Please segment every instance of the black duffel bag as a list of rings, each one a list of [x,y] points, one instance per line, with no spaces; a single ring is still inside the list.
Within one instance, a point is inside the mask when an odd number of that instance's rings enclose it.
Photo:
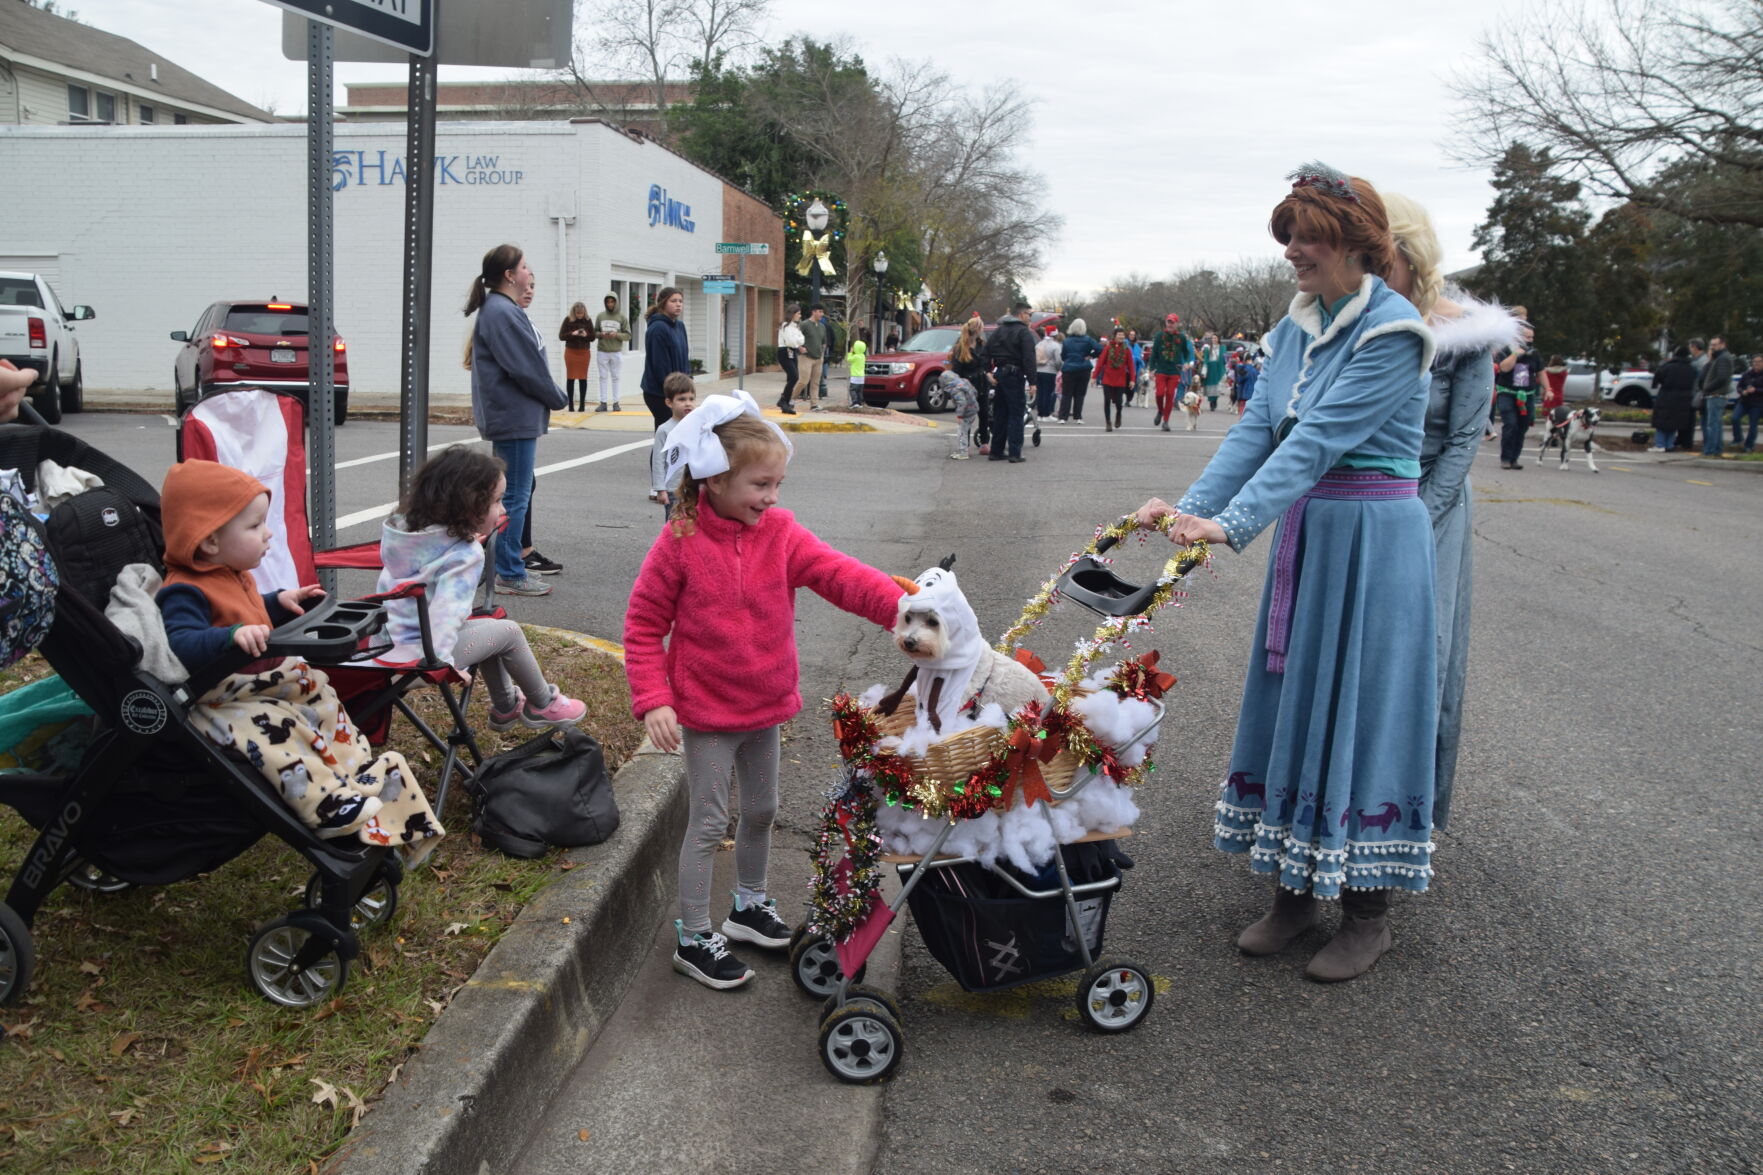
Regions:
[[[619,826],[619,814],[600,743],[587,733],[575,728],[547,732],[508,752],[489,758],[468,785],[473,797],[472,829],[485,845],[517,858],[539,858],[552,846],[570,847],[597,844],[609,838]]]

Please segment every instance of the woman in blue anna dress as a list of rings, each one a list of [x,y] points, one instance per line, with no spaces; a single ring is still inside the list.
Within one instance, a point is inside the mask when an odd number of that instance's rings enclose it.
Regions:
[[[1437,722],[1433,536],[1429,516],[1417,493],[1433,343],[1416,307],[1383,283],[1398,261],[1382,202],[1369,184],[1316,164],[1293,174],[1293,191],[1273,212],[1270,227],[1294,267],[1300,294],[1265,341],[1270,357],[1246,413],[1174,509],[1154,498],[1138,511],[1142,523],[1177,514],[1169,536],[1180,545],[1203,539],[1241,551],[1267,526],[1280,523],[1249,662],[1233,751],[1216,809],[1215,844],[1276,878],[1272,910],[1237,939],[1250,955],[1276,954],[1316,923],[1318,899],[1342,901],[1341,928],[1306,968],[1312,979],[1348,980],[1368,970],[1392,943],[1387,918],[1390,890],[1426,890],[1430,878]]]

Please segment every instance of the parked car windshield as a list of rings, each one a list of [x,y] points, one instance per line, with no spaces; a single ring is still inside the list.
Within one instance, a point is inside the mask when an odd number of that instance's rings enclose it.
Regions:
[[[949,352],[959,336],[959,330],[952,328],[933,328],[919,331],[900,346],[899,350],[907,352]]]
[[[232,308],[228,311],[224,325],[225,330],[250,334],[271,335],[286,337],[305,337],[309,333],[308,317],[305,311],[273,311],[263,307],[242,306]]]
[[[35,282],[29,279],[13,278],[0,278],[0,305],[27,306],[42,308],[42,301]]]

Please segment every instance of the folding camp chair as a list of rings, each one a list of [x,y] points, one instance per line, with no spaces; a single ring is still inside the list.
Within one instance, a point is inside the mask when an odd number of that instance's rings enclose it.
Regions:
[[[182,458],[211,460],[247,472],[270,488],[282,524],[274,528],[270,553],[253,573],[260,590],[268,592],[315,582],[319,568],[380,571],[379,540],[326,550],[313,549],[307,511],[304,403],[291,394],[256,388],[237,388],[213,393],[192,407],[179,425]],[[376,747],[388,740],[393,713],[402,713],[444,760],[433,806],[441,814],[455,773],[467,784],[484,758],[465,714],[475,681],[438,658],[432,645],[424,586],[409,582],[361,599],[376,602],[407,598],[417,605],[423,656],[412,660],[386,660],[389,642],[365,643],[350,658],[334,663],[313,662],[323,668],[356,725]],[[451,728],[444,736],[421,717],[406,696],[423,685],[435,686],[451,718]],[[482,608],[473,614],[502,618],[505,614],[500,608]]]

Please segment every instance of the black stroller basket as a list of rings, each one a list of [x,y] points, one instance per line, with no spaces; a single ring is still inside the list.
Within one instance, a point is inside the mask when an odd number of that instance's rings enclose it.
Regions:
[[[1067,872],[1075,890],[1078,926],[1074,927],[1057,874],[1049,864],[1045,877],[1026,878],[1001,861],[994,869],[970,862],[932,868],[908,896],[908,903],[926,948],[967,992],[996,991],[1069,973],[1087,966],[1077,938],[1081,934],[1092,958],[1101,953],[1107,914],[1121,877],[1118,866],[1098,843],[1060,846]],[[918,866],[902,865],[899,870],[903,880]]]
[[[189,721],[194,701],[254,658],[236,650],[184,684],[168,685],[141,668],[142,649],[108,620],[101,607],[123,565],[162,547],[158,494],[134,472],[69,434],[44,426],[0,425],[0,468],[16,468],[33,491],[39,462],[49,459],[94,473],[104,481],[104,525],[117,527],[117,539],[58,550],[52,514],[49,546],[61,573],[53,627],[38,651],[95,713],[95,735],[72,774],[0,773],[0,800],[40,832],[0,906],[0,1005],[24,992],[35,962],[29,927],[46,897],[63,881],[106,891],[179,881],[217,868],[272,833],[307,858],[314,868],[305,908],[260,928],[247,953],[249,977],[264,996],[290,1007],[315,1004],[340,989],[359,947],[354,928],[391,916],[402,869],[388,849],[319,837],[299,821],[268,782],[239,756],[206,740]],[[345,653],[385,622],[379,611],[329,601],[271,634],[268,656],[316,656]]]

